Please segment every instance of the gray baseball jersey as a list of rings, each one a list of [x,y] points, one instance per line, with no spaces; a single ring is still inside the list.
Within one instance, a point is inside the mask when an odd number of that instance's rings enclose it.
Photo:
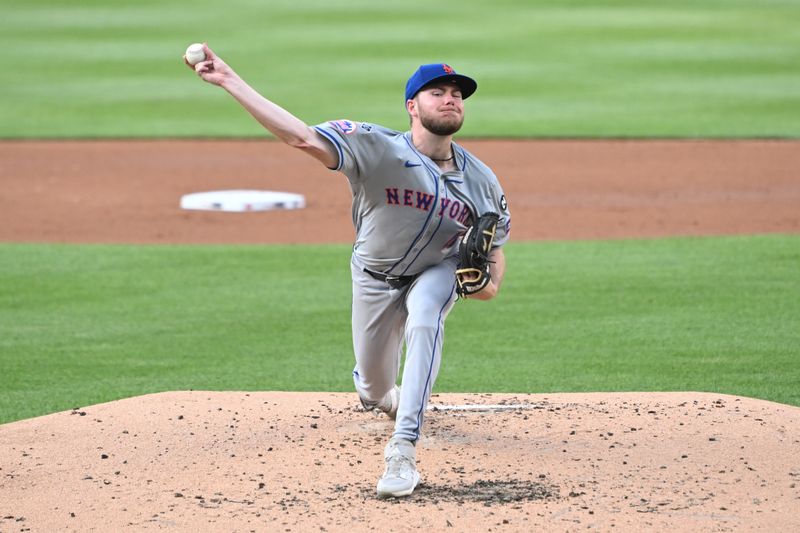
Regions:
[[[352,258],[353,300],[352,328],[356,364],[353,374],[355,386],[363,403],[372,406],[381,401],[394,385],[399,374],[403,343],[406,349],[400,401],[394,435],[415,442],[419,437],[425,410],[440,365],[445,319],[455,301],[455,274],[459,238],[476,216],[486,212],[495,212],[501,215],[493,245],[501,246],[507,241],[510,229],[510,215],[504,194],[494,173],[483,163],[458,144],[453,143],[455,170],[442,172],[436,163],[415,148],[409,132],[403,133],[372,124],[340,120],[317,125],[316,131],[331,142],[338,154],[338,170],[347,175],[353,196],[352,215],[356,235]],[[366,271],[399,276],[414,276],[413,282],[397,290]]]
[[[510,226],[510,217],[503,192],[493,172],[484,164],[459,145],[454,144],[455,163],[458,170],[442,173],[435,163],[415,148],[408,133],[401,133],[377,125],[342,120],[319,125],[315,129],[331,141],[339,152],[339,170],[348,177],[353,194],[352,213],[356,234],[354,249],[356,255],[370,270],[397,275],[414,275],[455,253],[458,239],[476,213],[497,212],[501,217],[494,243],[500,247],[507,239]]]

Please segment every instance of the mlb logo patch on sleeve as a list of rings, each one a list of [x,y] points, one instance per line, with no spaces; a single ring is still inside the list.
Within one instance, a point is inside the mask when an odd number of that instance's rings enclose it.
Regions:
[[[328,122],[337,130],[343,134],[348,134],[353,133],[356,129],[356,123],[352,121],[348,120],[337,120]]]

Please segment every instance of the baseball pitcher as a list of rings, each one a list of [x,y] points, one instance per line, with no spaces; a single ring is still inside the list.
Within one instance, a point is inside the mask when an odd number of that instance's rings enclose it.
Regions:
[[[351,262],[352,284],[352,328],[355,363],[353,379],[362,406],[383,411],[396,423],[384,453],[386,468],[376,487],[380,497],[410,496],[419,482],[415,445],[420,436],[427,404],[440,366],[445,320],[458,297],[485,300],[495,297],[505,274],[505,260],[502,248],[510,233],[510,215],[504,194],[492,170],[452,139],[464,120],[464,101],[477,90],[477,82],[443,63],[423,65],[409,78],[405,88],[405,107],[411,122],[410,132],[399,132],[374,124],[341,119],[310,126],[255,91],[204,44],[205,60],[190,67],[205,81],[223,88],[271,133],[289,145],[312,156],[328,168],[346,175],[352,194],[352,214],[355,236]],[[400,388],[397,384],[404,345],[406,351]]]

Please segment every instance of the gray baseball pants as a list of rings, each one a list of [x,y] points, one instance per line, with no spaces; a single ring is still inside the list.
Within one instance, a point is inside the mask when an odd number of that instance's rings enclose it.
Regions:
[[[393,436],[414,442],[419,438],[425,411],[441,362],[445,319],[456,301],[455,282],[456,258],[450,258],[424,271],[408,285],[398,290],[364,272],[364,267],[354,255],[351,263],[353,286],[352,322],[353,341],[356,364],[353,373],[355,387],[360,397],[367,403],[377,403],[395,386],[401,367],[401,359],[404,343],[406,348],[399,407]]]

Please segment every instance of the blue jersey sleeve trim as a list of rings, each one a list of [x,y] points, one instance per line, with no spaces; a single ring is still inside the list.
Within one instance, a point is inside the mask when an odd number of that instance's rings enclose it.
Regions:
[[[344,153],[340,143],[335,137],[328,132],[321,128],[315,125],[314,129],[326,138],[331,141],[337,150],[339,159],[338,166],[334,169],[330,170],[341,171],[344,163]]]

